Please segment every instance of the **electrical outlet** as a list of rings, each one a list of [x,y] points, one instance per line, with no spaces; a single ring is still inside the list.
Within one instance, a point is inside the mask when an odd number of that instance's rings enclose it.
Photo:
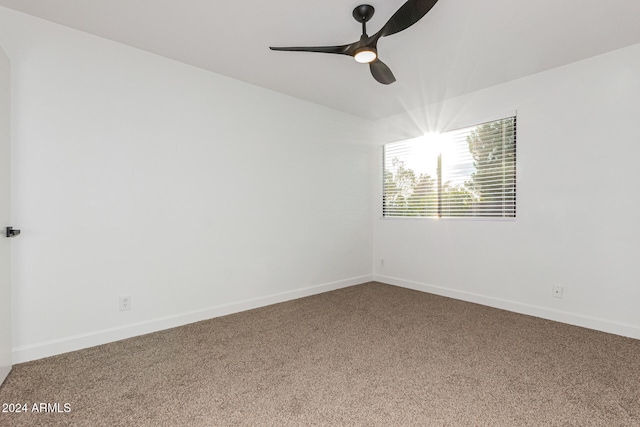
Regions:
[[[131,310],[131,297],[130,295],[128,296],[121,296],[119,299],[119,311],[124,311]]]
[[[563,294],[563,287],[559,285],[554,285],[552,289],[552,296],[556,298],[562,298]]]
[[[384,259],[380,259],[380,267],[383,268],[384,268]]]

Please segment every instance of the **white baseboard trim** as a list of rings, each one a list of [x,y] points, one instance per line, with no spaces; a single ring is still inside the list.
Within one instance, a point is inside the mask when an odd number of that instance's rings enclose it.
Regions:
[[[640,327],[632,325],[620,323],[604,319],[527,304],[453,289],[430,285],[383,275],[374,275],[374,281],[456,299],[532,316],[604,332],[636,339],[640,339]]]
[[[279,303],[373,281],[373,275],[367,275],[347,279],[265,296],[212,307],[206,309],[150,320],[120,327],[107,329],[26,346],[12,348],[12,359],[14,364],[22,363],[112,342],[205,320]]]
[[[10,366],[6,367],[7,366],[1,366],[0,369],[0,387],[11,370],[11,368]]]

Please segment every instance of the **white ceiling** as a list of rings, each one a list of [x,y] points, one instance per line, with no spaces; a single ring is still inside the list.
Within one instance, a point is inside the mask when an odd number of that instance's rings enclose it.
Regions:
[[[398,81],[388,86],[379,84],[372,78],[366,65],[358,64],[348,56],[311,53],[269,51],[268,46],[296,46],[345,44],[358,40],[361,28],[351,15],[360,0],[251,0],[222,2],[197,0],[0,0],[1,5],[266,88],[369,119],[379,119],[413,108],[563,65],[640,42],[640,0],[440,0],[422,20],[407,30],[380,40],[377,47],[381,58],[392,70]],[[368,34],[374,34],[406,0],[369,0],[377,11],[368,25]]]

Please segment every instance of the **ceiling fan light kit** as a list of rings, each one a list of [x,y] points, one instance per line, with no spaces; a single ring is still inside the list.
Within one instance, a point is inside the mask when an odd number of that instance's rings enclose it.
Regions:
[[[366,46],[359,49],[355,52],[354,57],[355,61],[361,63],[369,63],[373,61],[377,58],[377,50]]]
[[[380,38],[395,34],[408,28],[420,20],[439,0],[408,0],[403,4],[379,31],[372,36],[368,36],[366,30],[366,23],[371,19],[375,10],[373,6],[365,4],[357,6],[353,11],[353,18],[362,24],[362,34],[359,40],[349,44],[338,46],[283,47],[270,47],[271,50],[280,51],[298,51],[339,54],[352,56],[358,63],[368,63],[373,77],[382,84],[392,84],[396,79],[388,66],[378,59],[377,43]]]

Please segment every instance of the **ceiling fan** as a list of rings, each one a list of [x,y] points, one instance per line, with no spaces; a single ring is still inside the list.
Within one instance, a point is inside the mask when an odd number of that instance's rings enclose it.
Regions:
[[[369,63],[371,73],[376,80],[383,84],[392,84],[396,79],[388,66],[378,59],[377,44],[379,39],[407,29],[418,21],[436,4],[438,0],[407,0],[378,32],[371,36],[366,35],[366,22],[370,20],[374,13],[374,7],[367,4],[357,6],[353,11],[353,17],[362,24],[362,35],[358,41],[346,45],[334,46],[290,47],[270,47],[271,50],[280,51],[300,51],[339,54],[352,56],[358,63]]]

